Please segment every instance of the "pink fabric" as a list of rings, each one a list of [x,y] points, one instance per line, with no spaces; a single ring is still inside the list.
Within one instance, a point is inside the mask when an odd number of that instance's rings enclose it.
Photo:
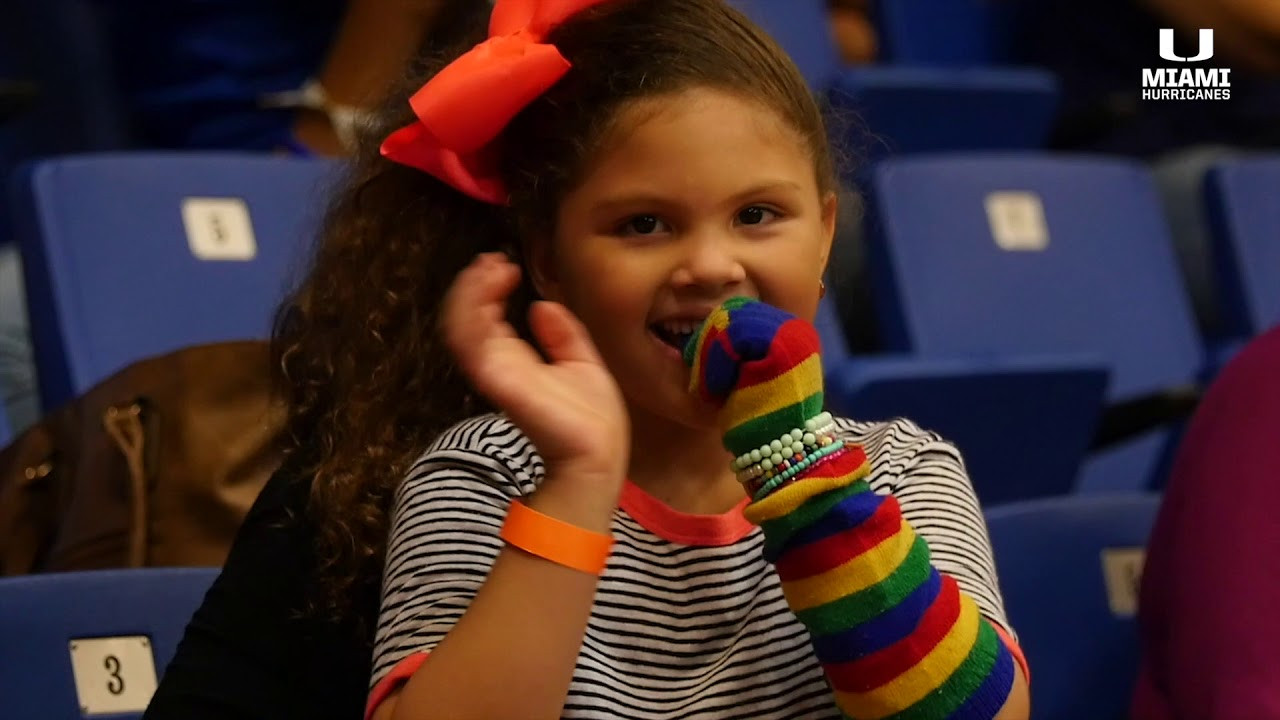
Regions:
[[[730,511],[717,515],[698,515],[679,512],[653,497],[627,479],[620,498],[620,507],[641,525],[656,535],[677,544],[713,547],[732,545],[745,537],[756,528],[743,516],[743,510],[749,501],[746,497]]]
[[[1143,662],[1133,704],[1133,720],[1257,720],[1280,717],[1280,562],[1280,331],[1279,327],[1251,343],[1225,370],[1208,391],[1182,442],[1149,546],[1139,602]]]
[[[366,707],[365,720],[370,720],[378,708],[394,691],[398,689],[418,670],[428,657],[428,653],[420,652],[409,655],[396,664],[392,669],[374,688],[370,693]]]
[[[995,630],[1002,641],[1011,653],[1021,669],[1024,678],[1030,685],[1031,678],[1030,669],[1023,652],[1016,640],[1003,628],[995,621],[987,620]]]

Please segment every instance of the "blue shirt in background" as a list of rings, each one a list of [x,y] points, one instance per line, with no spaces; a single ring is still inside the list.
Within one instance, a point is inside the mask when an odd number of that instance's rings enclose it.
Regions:
[[[268,150],[278,148],[286,139],[294,118],[293,110],[262,109],[259,98],[266,93],[295,89],[319,70],[340,23],[346,4],[343,0],[93,0],[100,15],[134,142],[145,147]]]

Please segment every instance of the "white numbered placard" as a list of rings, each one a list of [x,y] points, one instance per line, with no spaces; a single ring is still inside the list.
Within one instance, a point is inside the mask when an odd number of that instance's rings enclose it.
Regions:
[[[1104,549],[1101,554],[1101,561],[1110,609],[1113,614],[1126,617],[1136,615],[1138,607],[1140,585],[1145,555],[1144,549],[1139,547],[1131,548],[1112,548]]]
[[[1020,191],[1000,191],[989,193],[985,199],[985,207],[992,236],[998,247],[1006,251],[1023,252],[1045,251],[1049,243],[1049,234],[1041,198],[1036,193]]]
[[[152,648],[146,635],[119,637],[79,639],[70,641],[69,648],[77,694],[82,715],[89,716],[119,713],[137,713],[145,710],[157,687],[157,678]]]
[[[190,249],[194,256],[203,261],[250,261],[256,256],[256,242],[247,206],[241,198],[220,198],[188,197],[183,200],[181,212]]]

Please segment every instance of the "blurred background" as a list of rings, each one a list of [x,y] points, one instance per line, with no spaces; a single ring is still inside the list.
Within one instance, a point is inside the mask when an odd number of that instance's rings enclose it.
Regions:
[[[831,136],[843,159],[842,216],[820,318],[830,404],[836,412],[867,420],[907,416],[959,444],[986,511],[1010,610],[1035,672],[1036,718],[1123,717],[1138,669],[1137,591],[1145,546],[1205,393],[1242,352],[1280,322],[1280,2],[1261,0],[730,0],[788,50],[829,112]],[[485,23],[490,5],[482,0],[9,0],[0,12],[0,328],[0,447],[133,362],[200,344],[267,338],[275,306],[300,275],[326,200],[366,117],[418,53],[444,48]],[[1195,70],[1176,99],[1143,99],[1152,70]],[[1198,491],[1205,478],[1179,478]]]

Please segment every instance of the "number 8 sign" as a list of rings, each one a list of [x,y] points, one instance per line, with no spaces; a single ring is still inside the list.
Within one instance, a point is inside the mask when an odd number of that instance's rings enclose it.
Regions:
[[[82,714],[86,716],[143,712],[157,688],[155,664],[149,640],[146,636],[75,639],[68,644],[78,699]]]

